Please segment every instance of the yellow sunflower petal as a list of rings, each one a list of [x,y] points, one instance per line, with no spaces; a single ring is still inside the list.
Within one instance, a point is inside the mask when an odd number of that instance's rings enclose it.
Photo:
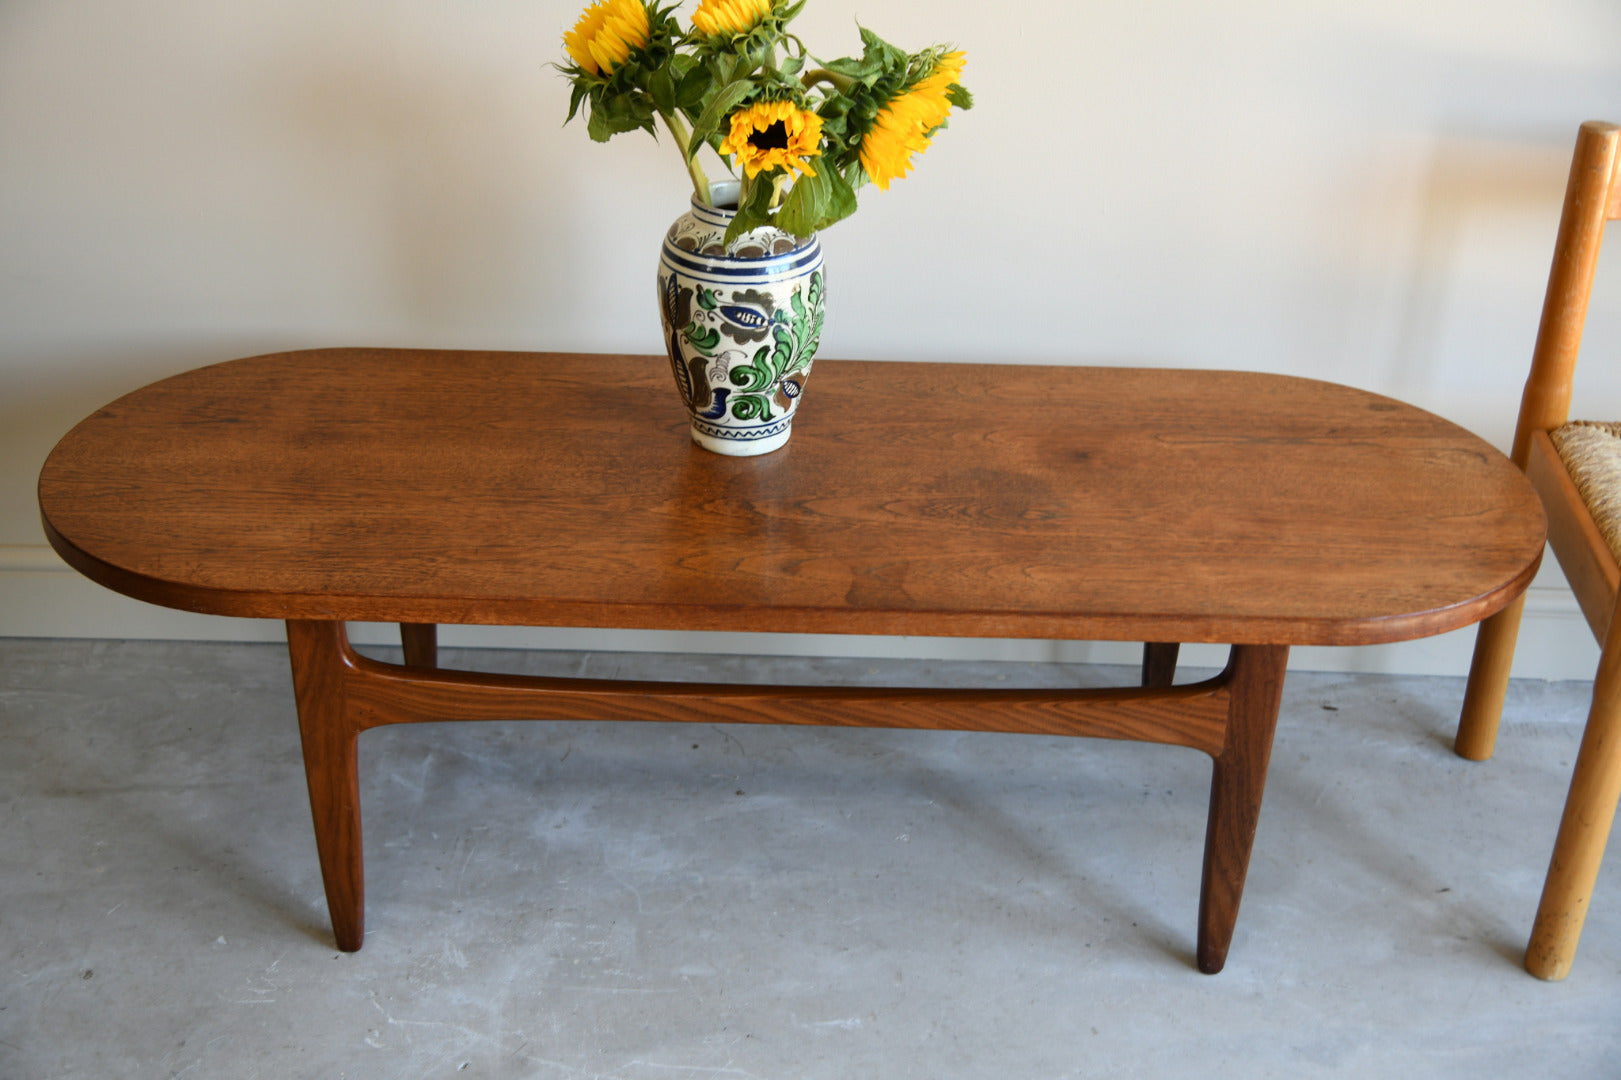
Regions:
[[[904,177],[910,171],[912,155],[926,150],[930,143],[916,124],[885,109],[881,111],[873,129],[864,137],[859,156],[863,169],[878,188],[886,192],[892,179]]]
[[[564,46],[570,58],[582,69],[594,75],[607,75],[626,60],[632,50],[645,46],[650,35],[650,26],[646,10],[640,0],[600,0],[584,11],[572,31],[564,34]]]
[[[960,51],[946,54],[939,59],[930,74],[913,87],[906,97],[911,99],[917,115],[927,131],[943,124],[948,117],[951,107],[947,94],[950,86],[959,80],[965,60],[964,54]]]
[[[822,121],[818,115],[789,101],[757,102],[732,114],[729,128],[719,147],[720,153],[733,156],[749,179],[762,172],[780,168],[814,176],[815,170],[806,159],[819,155]]]
[[[703,35],[710,37],[743,35],[751,31],[771,13],[771,0],[702,0],[692,16],[693,26]]]
[[[941,55],[928,75],[910,89],[891,100],[880,110],[873,127],[863,139],[859,153],[860,164],[878,189],[887,191],[890,181],[909,174],[912,156],[926,150],[930,144],[928,134],[945,122],[952,107],[946,93],[960,75],[965,61],[964,53],[957,51]]]
[[[965,63],[965,53],[961,51],[953,51],[942,55],[938,60],[929,78],[933,79],[943,77],[945,86],[959,81]]]

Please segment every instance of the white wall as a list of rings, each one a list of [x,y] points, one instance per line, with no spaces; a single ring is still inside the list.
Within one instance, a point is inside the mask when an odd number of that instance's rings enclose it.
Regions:
[[[956,120],[908,177],[827,234],[831,303],[823,356],[1065,363],[1094,359],[1277,371],[1327,378],[1403,397],[1506,444],[1535,327],[1575,126],[1587,117],[1621,118],[1621,6],[1610,0],[1142,0],[1138,2],[811,0],[797,29],[822,54],[856,50],[856,20],[909,47],[944,38],[966,49],[978,108]],[[326,344],[384,344],[651,352],[659,347],[651,283],[657,236],[686,202],[675,152],[638,135],[595,146],[578,123],[564,128],[565,84],[546,66],[578,12],[577,0],[364,0],[225,5],[194,0],[3,0],[0,4],[0,635],[277,636],[280,628],[162,612],[112,596],[59,567],[39,533],[32,484],[53,440],[96,405],[163,374],[251,352]],[[1114,659],[1125,653],[1074,645],[488,633],[464,641]],[[1589,677],[1596,654],[1572,605],[1546,575],[1533,594],[1521,674]],[[1590,321],[1586,400],[1593,415],[1621,416],[1621,371],[1591,358],[1621,341],[1621,243],[1607,253]],[[1469,634],[1374,650],[1302,650],[1297,665],[1461,673]]]

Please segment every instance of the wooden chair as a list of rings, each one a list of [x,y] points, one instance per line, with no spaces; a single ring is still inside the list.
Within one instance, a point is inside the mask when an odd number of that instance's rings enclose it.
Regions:
[[[1589,715],[1525,961],[1526,970],[1542,979],[1563,979],[1570,971],[1621,790],[1621,621],[1616,618],[1621,552],[1621,425],[1568,424],[1573,377],[1605,223],[1621,217],[1621,127],[1591,121],[1580,128],[1530,373],[1525,387],[1511,454],[1539,492],[1547,513],[1549,541],[1602,648]],[[1523,606],[1523,597],[1480,626],[1456,744],[1460,756],[1483,761],[1492,754]]]

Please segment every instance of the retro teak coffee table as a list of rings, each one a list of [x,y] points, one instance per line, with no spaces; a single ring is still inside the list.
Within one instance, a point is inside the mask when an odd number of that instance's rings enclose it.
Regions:
[[[1501,608],[1530,582],[1544,545],[1543,512],[1525,478],[1492,447],[1448,422],[1386,398],[1327,383],[1265,374],[1108,368],[820,362],[788,447],[760,458],[723,458],[693,446],[664,360],[650,357],[339,349],[264,356],[204,368],[148,386],[96,412],[60,441],[41,472],[40,501],[49,541],[81,573],[128,596],[192,611],[286,620],[306,770],[329,909],[340,949],[359,949],[364,928],[356,737],[367,728],[398,722],[506,718],[752,722],[1030,732],[1132,739],[1194,747],[1215,759],[1198,921],[1197,963],[1207,973],[1222,968],[1242,895],[1290,645],[1360,645],[1416,638],[1469,625]],[[1143,686],[1108,690],[940,690],[766,687],[489,676],[436,668],[437,623],[1140,641],[1146,645]],[[344,620],[400,622],[407,662],[378,663],[349,649]],[[1231,644],[1226,671],[1206,683],[1170,685],[1178,642]]]

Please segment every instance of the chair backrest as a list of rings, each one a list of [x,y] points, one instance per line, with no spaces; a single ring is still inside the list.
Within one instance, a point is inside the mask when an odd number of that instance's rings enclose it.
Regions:
[[[1522,469],[1526,466],[1532,431],[1556,429],[1569,420],[1572,381],[1606,221],[1621,219],[1621,126],[1592,120],[1580,126],[1530,373],[1525,387],[1511,457]]]

